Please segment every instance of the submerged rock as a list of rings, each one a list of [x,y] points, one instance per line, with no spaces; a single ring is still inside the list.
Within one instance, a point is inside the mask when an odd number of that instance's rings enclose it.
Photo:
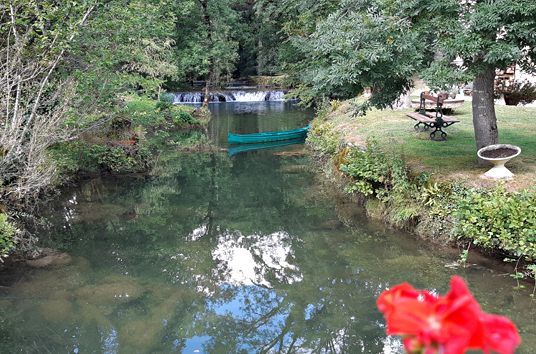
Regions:
[[[58,250],[48,249],[44,249],[40,254],[39,258],[35,259],[30,259],[26,261],[26,264],[31,267],[38,268],[47,266],[52,265],[63,265],[71,263],[72,259],[67,253]]]
[[[46,298],[54,295],[54,299],[63,299],[70,298],[72,294],[86,282],[85,278],[80,272],[78,268],[71,263],[66,266],[50,268],[40,268],[28,274],[25,280],[17,283],[13,284],[11,288],[13,292],[18,294],[23,297],[33,297]]]
[[[74,215],[73,217],[77,222],[84,223],[88,223],[114,220],[119,217],[129,212],[129,210],[123,206],[112,204],[86,203],[81,205],[71,206]]]
[[[40,311],[43,316],[48,320],[57,322],[66,320],[72,317],[71,309],[73,304],[68,300],[60,299],[52,300],[54,299],[50,299],[44,301],[41,305]]]
[[[318,226],[319,229],[335,230],[336,229],[342,228],[344,225],[341,221],[337,220],[327,220]]]
[[[77,293],[78,302],[92,305],[105,306],[112,306],[117,304],[131,301],[139,297],[143,291],[142,287],[138,285],[135,279],[124,276],[115,276],[104,279],[106,283],[101,285],[89,285],[80,289]]]
[[[279,170],[279,171],[289,173],[298,173],[306,171],[309,169],[309,166],[305,165],[283,165]]]
[[[289,157],[294,156],[299,156],[304,155],[307,153],[303,150],[300,150],[296,151],[289,151],[277,152],[273,154],[277,156]]]
[[[134,350],[139,353],[149,353],[151,348],[154,346],[159,338],[158,334],[163,329],[164,325],[162,319],[148,319],[142,320],[133,321],[127,324],[119,330],[119,336],[124,347],[130,349],[125,352],[134,352]]]

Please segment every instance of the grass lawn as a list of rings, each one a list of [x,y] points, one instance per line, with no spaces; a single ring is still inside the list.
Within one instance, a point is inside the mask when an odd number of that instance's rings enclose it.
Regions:
[[[443,130],[448,134],[446,141],[430,141],[429,132],[416,132],[413,127],[417,122],[406,116],[404,112],[412,112],[412,109],[372,111],[363,116],[353,118],[346,114],[341,114],[332,116],[347,140],[360,144],[372,136],[386,147],[402,155],[412,168],[419,171],[425,170],[434,173],[438,180],[457,180],[473,186],[487,186],[497,184],[499,180],[489,178],[483,175],[491,166],[481,166],[477,164],[476,146],[473,127],[471,102],[466,101],[463,107],[458,108],[447,114],[461,121]],[[495,105],[500,142],[519,146],[522,150],[521,154],[505,164],[516,176],[505,180],[505,187],[510,190],[536,187],[536,108],[504,106]],[[350,107],[344,103],[337,112],[344,112]]]

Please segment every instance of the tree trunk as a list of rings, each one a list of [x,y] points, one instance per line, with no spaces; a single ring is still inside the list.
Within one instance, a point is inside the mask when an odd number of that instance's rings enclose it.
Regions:
[[[203,102],[201,107],[203,108],[207,108],[210,100],[210,84],[211,82],[210,77],[210,73],[209,76],[206,80],[205,93]]]
[[[411,108],[411,99],[409,90],[405,93],[400,95],[398,99],[395,102],[393,106],[393,109],[407,109]]]
[[[208,11],[208,4],[209,0],[198,0],[202,6],[203,20],[204,24],[207,26],[206,31],[206,37],[207,43],[211,44],[212,40],[212,35],[211,20],[210,15]],[[205,94],[203,102],[201,108],[207,108],[210,100],[210,86],[213,72],[212,59],[213,58],[209,58],[211,63],[209,68],[209,72],[206,79]]]
[[[265,60],[264,59],[265,57],[263,53],[263,44],[261,40],[258,40],[257,47],[258,51],[257,60],[257,75],[260,75],[264,73],[264,64]]]
[[[495,67],[489,66],[484,73],[475,76],[473,87],[472,101],[473,117],[473,121],[477,150],[486,146],[499,143],[499,139],[497,125],[497,121],[494,106],[494,87]],[[486,160],[479,159],[479,165],[489,164]]]

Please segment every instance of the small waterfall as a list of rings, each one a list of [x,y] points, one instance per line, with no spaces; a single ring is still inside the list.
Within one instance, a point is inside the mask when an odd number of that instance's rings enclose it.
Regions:
[[[209,102],[213,103],[216,102],[249,102],[272,101],[283,101],[286,91],[274,90],[269,91],[218,91],[210,92],[210,98]],[[179,92],[175,93],[169,93],[174,96],[174,103],[178,104],[183,103],[202,103],[205,95],[203,92]]]

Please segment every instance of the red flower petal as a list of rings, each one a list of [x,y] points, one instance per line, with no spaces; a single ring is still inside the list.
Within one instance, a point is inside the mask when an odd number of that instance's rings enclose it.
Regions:
[[[479,305],[469,291],[465,282],[462,278],[455,276],[451,280],[451,288],[446,296],[437,296],[427,291],[418,291],[406,283],[394,287],[382,293],[377,302],[378,307],[385,317],[387,322],[387,333],[393,335],[403,335],[405,348],[410,353],[420,348],[428,352],[435,353],[438,349],[443,354],[464,354],[467,349],[480,349],[487,353],[494,351],[504,354],[513,354],[516,347],[521,341],[515,325],[508,319],[500,316],[489,315],[482,312]]]
[[[478,348],[487,353],[492,351],[504,354],[513,354],[517,346],[522,342],[514,323],[505,317],[483,313],[482,312],[480,319],[483,326],[483,330],[484,334],[482,343]]]
[[[416,299],[421,295],[420,291],[415,290],[412,286],[407,283],[403,283],[396,286],[388,290],[383,292],[379,297],[377,301],[377,307],[386,317],[389,316],[392,311],[393,307],[393,303],[402,298],[404,299],[411,298]]]

